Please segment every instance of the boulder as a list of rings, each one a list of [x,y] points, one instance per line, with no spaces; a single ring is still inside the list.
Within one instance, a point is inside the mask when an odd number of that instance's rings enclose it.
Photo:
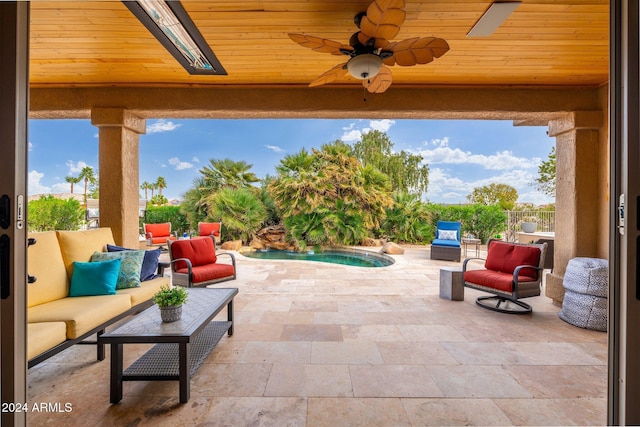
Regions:
[[[238,251],[242,246],[242,240],[235,240],[231,241],[227,241],[223,243],[220,247],[221,249]]]
[[[382,246],[383,244],[382,240],[380,239],[367,238],[363,240],[361,244],[362,246],[373,247]]]
[[[397,255],[404,254],[404,249],[400,246],[395,243],[391,242],[386,242],[383,246],[380,251],[380,253],[384,253],[393,255]]]
[[[253,249],[260,250],[265,249],[265,247],[263,243],[259,240],[255,238],[251,241],[250,246]]]
[[[279,250],[287,250],[294,251],[298,250],[298,245],[294,242],[288,241],[286,238],[286,231],[283,225],[275,225],[266,227],[256,233],[254,241],[261,243],[263,248]]]

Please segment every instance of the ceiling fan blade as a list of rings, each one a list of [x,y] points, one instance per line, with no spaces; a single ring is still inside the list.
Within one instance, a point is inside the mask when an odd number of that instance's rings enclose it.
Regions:
[[[406,39],[396,43],[389,50],[393,51],[393,56],[383,62],[388,65],[394,65],[390,62],[402,66],[412,66],[418,64],[425,64],[431,62],[434,58],[438,58],[445,54],[450,49],[448,44],[444,39],[433,37],[427,37],[423,38],[416,38]]]
[[[312,81],[309,85],[309,87],[314,87],[318,86],[335,81],[337,79],[344,76],[347,72],[346,65],[346,61],[345,63],[339,64],[322,74]]]
[[[302,34],[290,33],[287,35],[295,42],[302,46],[318,52],[329,53],[335,55],[341,55],[345,51],[351,52],[355,49],[351,46],[327,39]]]
[[[404,10],[405,4],[404,0],[375,0],[368,8],[365,16],[361,18],[360,27],[361,32],[358,37],[359,41],[364,45],[370,38],[390,40],[394,38],[398,33],[403,22],[404,22],[406,14]]]
[[[382,66],[377,75],[371,79],[367,79],[363,80],[363,86],[371,93],[382,93],[386,91],[390,86],[392,82],[392,76],[391,71],[388,67]]]

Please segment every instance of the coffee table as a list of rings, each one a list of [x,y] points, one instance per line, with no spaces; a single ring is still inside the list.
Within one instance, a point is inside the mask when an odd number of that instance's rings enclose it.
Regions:
[[[189,288],[187,302],[183,307],[181,320],[169,323],[162,323],[159,308],[155,305],[138,314],[129,321],[110,332],[101,335],[98,339],[99,343],[110,344],[111,356],[110,403],[118,403],[122,398],[123,381],[160,381],[175,380],[179,381],[180,403],[188,402],[190,395],[190,379],[225,333],[233,336],[233,298],[238,292],[238,288],[203,288],[197,289]],[[156,343],[154,347],[123,371],[123,344]],[[213,321],[213,318],[226,306],[227,308],[227,321]]]

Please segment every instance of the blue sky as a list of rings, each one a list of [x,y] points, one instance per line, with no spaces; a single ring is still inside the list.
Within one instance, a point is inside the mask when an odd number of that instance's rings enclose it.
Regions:
[[[430,170],[428,201],[443,203],[463,203],[474,188],[492,183],[506,183],[518,189],[519,201],[540,204],[554,202],[533,187],[540,161],[546,160],[556,139],[546,136],[547,127],[514,127],[510,121],[454,120],[274,119],[173,119],[147,120],[147,133],[140,136],[140,182],[155,182],[159,176],[165,177],[168,187],[162,192],[168,199],[181,198],[211,158],[228,158],[245,161],[253,165],[252,171],[260,177],[275,174],[275,167],[284,156],[298,152],[303,147],[308,150],[339,139],[352,144],[368,131],[374,129],[386,132],[393,143],[395,151],[405,150],[422,155]],[[82,168],[88,165],[98,171],[98,130],[87,120],[29,120],[28,184],[30,195],[48,193],[68,193],[70,189],[64,178],[68,175],[77,176]],[[83,185],[75,185],[74,192],[82,193]]]

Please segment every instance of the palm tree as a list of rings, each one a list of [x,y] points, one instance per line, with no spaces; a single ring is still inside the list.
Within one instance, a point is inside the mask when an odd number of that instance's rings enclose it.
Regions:
[[[74,184],[76,184],[80,182],[82,178],[80,176],[76,177],[70,176],[66,176],[65,179],[66,183],[70,183],[70,193],[73,193],[74,191]]]
[[[166,181],[164,177],[160,176],[161,177],[158,177],[156,182],[155,185],[159,192],[159,195],[162,196],[162,189],[167,188],[167,186]]]
[[[148,190],[151,189],[151,185],[149,182],[145,181],[140,185],[140,188],[145,191],[145,199],[149,200],[148,199]]]
[[[244,188],[236,189],[227,187],[209,196],[210,209],[209,218],[224,218],[225,233],[235,238],[240,238],[245,242],[249,242],[253,238],[255,233],[267,217],[266,209],[256,194],[249,189]]]
[[[252,172],[248,172],[253,166],[244,161],[234,161],[230,159],[210,159],[210,166],[204,166],[199,172],[203,175],[206,185],[214,191],[224,187],[237,188],[249,188],[252,184],[260,181],[258,177]]]
[[[79,175],[80,179],[84,180],[84,203],[86,207],[87,201],[87,193],[89,184],[94,184],[96,180],[93,168],[89,166],[84,166]]]

